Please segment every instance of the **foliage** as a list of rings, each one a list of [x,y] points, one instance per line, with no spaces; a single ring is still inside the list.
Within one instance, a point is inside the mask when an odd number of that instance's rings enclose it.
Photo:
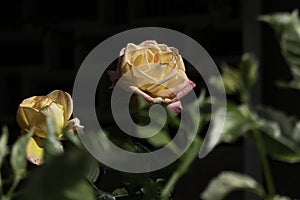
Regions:
[[[276,13],[268,15],[263,15],[259,17],[259,20],[265,22],[273,28],[276,33],[277,39],[279,43],[281,50],[282,55],[285,59],[288,65],[289,65],[290,71],[293,77],[291,81],[287,83],[283,82],[278,82],[282,86],[289,87],[297,89],[300,89],[300,21],[298,15],[298,10],[296,10],[291,13]]]

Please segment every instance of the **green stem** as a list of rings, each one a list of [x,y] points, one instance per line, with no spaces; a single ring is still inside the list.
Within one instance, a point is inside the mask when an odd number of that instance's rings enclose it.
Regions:
[[[260,157],[263,169],[265,179],[268,192],[270,198],[276,195],[274,183],[270,167],[267,157],[267,153],[265,148],[261,134],[257,129],[255,129],[253,134]]]
[[[198,137],[196,137],[189,149],[185,154],[179,165],[177,169],[172,175],[170,179],[168,181],[166,185],[163,189],[161,193],[160,198],[162,200],[168,200],[170,196],[170,195],[173,191],[174,187],[177,182],[186,172],[189,168],[193,162],[197,157],[201,146],[203,141]]]
[[[7,191],[7,195],[6,195],[8,199],[11,199],[13,196],[14,191],[16,188],[18,184],[20,179],[16,178],[15,178],[8,192]]]

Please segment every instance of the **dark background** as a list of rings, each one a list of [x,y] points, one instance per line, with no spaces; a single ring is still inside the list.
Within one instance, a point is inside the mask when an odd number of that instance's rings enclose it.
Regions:
[[[18,0],[14,1],[1,1],[0,6],[0,122],[1,126],[8,125],[11,135],[11,142],[17,137],[19,130],[15,120],[15,114],[19,103],[25,98],[35,95],[45,95],[56,88],[72,93],[72,88],[77,70],[85,57],[97,44],[116,33],[132,28],[148,26],[154,26],[170,28],[186,34],[200,43],[209,53],[218,65],[224,61],[234,65],[238,63],[243,52],[252,51],[261,60],[260,71],[260,80],[253,92],[254,101],[281,109],[290,114],[299,116],[300,112],[299,101],[299,91],[291,90],[281,90],[274,86],[274,80],[287,80],[291,77],[282,57],[273,31],[268,27],[256,21],[256,16],[260,13],[270,13],[280,11],[291,11],[300,5],[298,0],[275,1],[267,0],[240,1],[236,0],[193,0],[189,1],[171,0],[151,0],[145,1],[121,0],[65,1],[53,0],[49,1],[27,0]],[[176,188],[175,199],[196,199],[207,184],[209,180],[223,170],[245,171],[261,180],[261,170],[253,147],[246,141],[242,140],[233,145],[224,145],[220,146],[206,158],[195,163],[189,173],[181,179]],[[277,193],[300,198],[300,165],[290,165],[272,161],[272,168],[277,187]],[[227,199],[240,199],[244,194],[238,193]],[[250,199],[255,198],[246,193],[246,198]],[[183,197],[189,192],[189,197]]]

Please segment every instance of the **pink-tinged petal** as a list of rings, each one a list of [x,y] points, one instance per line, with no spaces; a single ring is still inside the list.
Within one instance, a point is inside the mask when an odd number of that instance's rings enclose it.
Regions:
[[[189,80],[187,84],[183,85],[183,87],[181,86],[175,89],[174,92],[176,95],[176,96],[173,101],[177,101],[189,93],[196,85],[193,81]]]
[[[133,86],[129,86],[130,91],[133,92],[133,93],[143,97],[147,102],[152,103],[154,102],[154,99],[150,96],[138,88],[139,87]]]
[[[180,101],[175,101],[177,102],[170,103],[167,107],[174,115],[178,115],[182,110],[183,108]]]

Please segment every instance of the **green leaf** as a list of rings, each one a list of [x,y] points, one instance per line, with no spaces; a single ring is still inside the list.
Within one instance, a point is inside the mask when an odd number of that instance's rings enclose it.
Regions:
[[[5,156],[7,155],[8,151],[7,143],[8,139],[8,131],[7,127],[3,127],[2,130],[2,134],[0,140],[0,168],[1,170],[2,163]],[[1,188],[1,183],[0,186]]]
[[[259,115],[256,120],[256,123],[261,131],[266,134],[262,134],[265,146],[268,153],[271,157],[279,161],[291,163],[300,162],[300,144],[299,135],[300,129],[299,124],[294,117],[290,117],[279,111],[273,109],[267,108],[259,108],[258,111]]]
[[[55,126],[56,126],[53,118],[48,117],[47,120],[48,131],[47,138],[44,144],[45,156],[46,163],[51,157],[63,153],[63,147],[61,143],[57,138],[57,135]]]
[[[223,142],[230,143],[234,142],[239,138],[244,135],[247,131],[251,129],[253,125],[252,120],[252,115],[253,115],[249,109],[245,106],[243,106],[229,105],[227,109],[225,121],[224,126],[222,130],[221,137],[220,141]],[[222,116],[217,116],[220,117],[224,117]]]
[[[289,197],[276,195],[276,196],[271,199],[273,200],[291,200],[291,198]]]
[[[64,199],[62,200],[95,200],[95,196],[94,191],[90,184],[85,180],[81,180],[83,181],[78,182],[73,186],[71,188],[67,188],[67,189],[63,191],[63,195],[62,195]]]
[[[95,161],[90,163],[92,164],[88,167],[90,168],[86,176],[87,179],[92,182],[96,182],[99,176],[100,172],[100,168],[96,160],[93,160]]]
[[[99,200],[116,200],[116,198],[112,195],[102,191],[98,189],[96,192],[96,199]]]
[[[259,17],[259,21],[260,20],[268,24],[273,28],[277,35],[278,42],[279,42],[282,54],[286,61],[289,66],[290,71],[293,77],[291,81],[285,84],[280,81],[279,86],[289,87],[291,88],[300,89],[300,47],[299,49],[300,43],[300,21],[298,15],[298,11],[296,10],[291,13],[276,13],[269,15],[263,15]]]
[[[240,72],[239,69],[235,69],[226,64],[223,64],[221,67],[223,72],[222,73],[222,79],[218,78],[219,77],[211,77],[209,81],[209,83],[220,89],[222,89],[222,83],[220,83],[221,80],[223,81],[226,92],[226,93],[231,94],[237,93],[240,89],[239,87],[243,84],[242,83]]]
[[[248,53],[247,53],[242,56],[242,60],[240,64],[241,77],[244,84],[247,89],[250,90],[252,86],[253,86],[257,79],[257,75],[258,63],[256,58],[252,55]]]
[[[158,200],[159,198],[159,193],[160,191],[157,186],[156,182],[151,179],[147,179],[142,189],[144,195],[142,199],[145,200],[150,200],[148,199],[154,200]]]
[[[116,196],[116,198],[129,196],[129,195],[128,191],[124,188],[119,188],[115,189],[112,193],[112,194],[115,198]]]
[[[239,190],[247,190],[256,193],[259,197],[263,197],[265,194],[265,192],[262,186],[251,177],[246,175],[234,172],[226,171],[227,172],[223,172],[219,175],[211,180],[208,186],[201,195],[201,199],[206,200],[221,200],[225,198],[226,196],[232,192]]]
[[[96,195],[91,185],[87,181],[85,177],[89,170],[92,161],[90,155],[75,147],[73,147],[66,152],[52,157],[52,159],[38,168],[34,171],[32,173],[27,185],[24,189],[23,195],[21,199],[27,200],[38,199],[48,200],[59,199],[70,199],[76,196],[80,197],[84,196],[85,197],[80,199],[90,200],[94,200]]]
[[[22,179],[26,174],[27,161],[26,156],[26,150],[28,142],[32,135],[33,131],[32,129],[29,134],[24,135],[16,141],[12,148],[11,156],[10,157],[10,161],[14,175],[14,178],[16,183]]]
[[[300,150],[298,145],[293,141],[283,136],[283,135],[277,122],[272,121],[268,121],[263,119],[258,119],[259,129],[264,133],[263,136],[264,143],[267,151],[270,156],[275,159],[284,162],[294,163],[300,161]]]
[[[152,137],[151,137],[147,139],[149,143],[156,147],[161,147],[166,145],[171,141],[171,137],[169,136],[167,132],[162,131],[158,133]]]

